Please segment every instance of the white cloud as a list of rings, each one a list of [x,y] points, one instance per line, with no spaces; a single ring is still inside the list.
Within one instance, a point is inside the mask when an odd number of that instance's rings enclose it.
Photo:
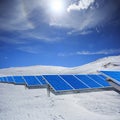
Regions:
[[[19,36],[16,40],[16,38],[10,38],[3,36],[5,37],[0,36],[0,41],[5,42],[3,43],[16,44],[17,45],[22,44],[26,44],[26,41],[19,39]]]
[[[73,52],[69,53],[65,54],[66,53],[59,53],[58,56],[68,56],[81,55],[105,55],[116,54],[120,54],[120,49],[106,49],[108,50],[95,51],[96,52],[86,51],[79,51],[72,53]]]
[[[38,54],[40,52],[40,48],[38,47],[33,46],[35,47],[32,46],[24,46],[22,47],[23,46],[19,47],[16,49],[24,52],[35,54]]]
[[[76,52],[76,55],[107,55],[111,54],[120,53],[120,49],[109,49],[107,50],[103,50],[94,52],[84,51],[80,51]]]
[[[95,0],[91,0],[87,2],[87,0],[81,0],[77,5],[75,1],[72,5],[70,5],[65,9],[69,11],[70,12],[65,11],[67,12],[62,17],[58,19],[58,18],[54,16],[53,19],[51,16],[51,19],[47,19],[50,21],[48,21],[49,25],[58,27],[70,29],[70,31],[70,32],[67,33],[72,33],[71,31],[73,31],[80,32],[85,31],[90,29],[95,30],[96,30],[97,27],[100,27],[102,30],[102,26],[105,25],[110,22],[116,13],[120,5],[113,1],[115,0],[105,1],[100,1],[102,2]],[[75,32],[73,32],[74,35]],[[97,6],[95,5],[98,4]],[[81,2],[82,1],[84,2]],[[92,4],[93,3],[95,4]]]
[[[32,38],[37,41],[51,42],[55,42],[59,41],[63,39],[62,37],[56,37],[47,35],[41,34],[38,32],[39,33],[35,32],[37,33],[33,32],[32,33],[28,33],[24,34],[28,36],[26,37]],[[25,36],[24,35],[24,37],[25,37]]]
[[[23,8],[22,7],[22,3],[18,4],[17,4],[14,10],[15,11],[10,11],[12,12],[10,16],[9,14],[6,19],[6,16],[5,18],[3,17],[0,18],[0,29],[7,30],[22,30],[33,29],[34,28],[32,24],[32,23],[29,22],[27,18],[26,14]],[[4,14],[6,14],[5,12]]]
[[[13,2],[3,2],[2,6],[1,4],[0,7],[0,16],[1,14],[0,21],[0,28],[1,30],[10,31],[15,31],[19,32],[17,37],[8,38],[7,36],[0,37],[0,41],[7,42],[5,43],[17,44],[21,44],[25,42],[26,44],[27,42],[29,43],[31,39],[37,40],[38,41],[42,41],[49,42],[58,41],[62,39],[54,34],[54,31],[50,31],[51,33],[52,34],[48,33],[50,28],[49,26],[49,22],[47,20],[47,26],[46,24],[44,21],[44,20],[46,21],[48,18],[47,14],[45,12],[49,10],[45,8],[48,6],[48,5],[50,1],[48,0],[24,0],[26,1],[22,0],[22,1],[17,0]],[[10,9],[6,7],[9,5]],[[45,27],[44,29],[44,25],[45,23]],[[49,28],[46,28],[47,27]]]
[[[72,10],[79,10],[88,9],[88,8],[91,4],[95,2],[95,0],[80,0],[77,5],[76,3],[70,5],[67,9],[68,13],[69,12]]]
[[[33,29],[34,27],[33,25],[28,19],[27,13],[25,8],[24,7],[24,3],[21,1],[14,1],[10,3],[5,2],[2,4],[0,6],[2,10],[0,12],[1,17],[0,18],[0,29],[9,31],[16,30],[24,30]],[[9,9],[8,7],[9,4]]]
[[[37,28],[41,27],[41,24],[45,24],[44,23],[51,26],[67,28],[71,30],[70,31],[72,34],[71,29],[78,32],[79,31],[84,31],[88,29],[95,28],[100,25],[103,24],[107,23],[112,18],[116,11],[116,9],[120,6],[113,0],[107,1],[106,4],[101,7],[98,6],[96,9],[93,3],[96,2],[98,5],[97,0],[79,0],[76,2],[78,0],[73,0],[75,1],[71,4],[71,0],[65,0],[64,3],[65,3],[64,10],[65,8],[64,14],[59,17],[54,14],[51,15],[49,9],[51,0],[16,0],[14,4],[14,2],[10,2],[10,5],[8,9],[7,6],[1,5],[0,6],[0,15],[1,15],[0,20],[0,29],[9,30],[20,30],[24,32],[24,30],[36,29],[37,26]],[[93,9],[89,9],[92,7],[93,7]],[[104,3],[103,1],[100,3]],[[74,31],[73,34],[75,33]],[[35,11],[35,15],[34,13]]]
[[[72,30],[72,31],[70,31],[67,33],[68,35],[73,35],[74,33],[75,35],[77,34],[77,35],[87,35],[93,32],[91,30],[84,30],[84,31]],[[75,33],[77,33],[75,34]]]

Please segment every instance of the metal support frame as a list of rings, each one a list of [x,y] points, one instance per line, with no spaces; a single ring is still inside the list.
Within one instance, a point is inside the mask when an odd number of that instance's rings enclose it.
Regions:
[[[47,96],[50,97],[50,87],[51,86],[47,85]]]
[[[120,94],[120,85],[119,85],[111,79],[109,78],[105,79],[110,83],[112,87],[118,91],[119,91]]]

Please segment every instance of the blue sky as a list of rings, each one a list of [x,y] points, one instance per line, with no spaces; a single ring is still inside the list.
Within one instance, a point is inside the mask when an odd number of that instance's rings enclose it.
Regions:
[[[70,67],[82,65],[100,58],[110,56],[116,55],[120,55],[120,4],[120,0],[1,0],[0,3],[0,68],[13,67],[21,66],[42,65],[46,65],[63,66]]]

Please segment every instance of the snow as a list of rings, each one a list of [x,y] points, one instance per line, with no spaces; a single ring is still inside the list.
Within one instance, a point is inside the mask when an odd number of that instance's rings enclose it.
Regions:
[[[97,120],[119,120],[120,118],[120,95],[114,91],[96,92],[80,94],[62,95],[56,96],[52,94],[51,93],[51,97],[47,97],[47,94],[46,89],[36,89],[28,90],[30,89],[25,89],[24,86],[18,86],[7,84],[0,84],[0,120],[51,120],[90,120],[88,119]]]
[[[51,93],[51,97],[47,97],[47,90],[45,89],[27,89],[23,86],[21,85],[17,85],[2,83],[0,83],[0,120],[120,120],[120,94],[114,91],[89,92],[89,93],[68,94],[64,95],[55,95]],[[33,74],[55,74],[60,73],[66,74],[77,73],[75,74],[83,73],[85,70],[85,73],[96,73],[97,70],[105,70],[107,69],[120,70],[120,66],[112,65],[114,64],[109,64],[107,63],[115,63],[120,61],[120,56],[113,56],[115,57],[110,57],[101,59],[83,66],[75,67],[76,68],[71,68],[47,66],[35,66],[14,68],[2,69],[0,70],[0,74],[1,76],[6,75],[17,75],[28,74],[26,75]],[[106,69],[106,67],[103,66],[107,64],[108,64]]]
[[[103,70],[107,70],[111,69],[114,70],[120,70],[120,55],[118,56],[114,56],[103,58],[93,62],[89,63],[85,65],[71,68],[58,66],[42,66],[40,65],[36,66],[20,67],[14,67],[2,69],[0,69],[0,76],[9,75],[32,75],[49,74],[76,74],[93,73],[97,73],[97,71]]]

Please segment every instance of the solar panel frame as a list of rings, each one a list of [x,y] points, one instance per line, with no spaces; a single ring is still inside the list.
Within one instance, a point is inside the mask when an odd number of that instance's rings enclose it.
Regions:
[[[107,82],[110,86],[111,86],[108,81],[106,81],[106,77],[102,75],[99,75],[100,78]]]

